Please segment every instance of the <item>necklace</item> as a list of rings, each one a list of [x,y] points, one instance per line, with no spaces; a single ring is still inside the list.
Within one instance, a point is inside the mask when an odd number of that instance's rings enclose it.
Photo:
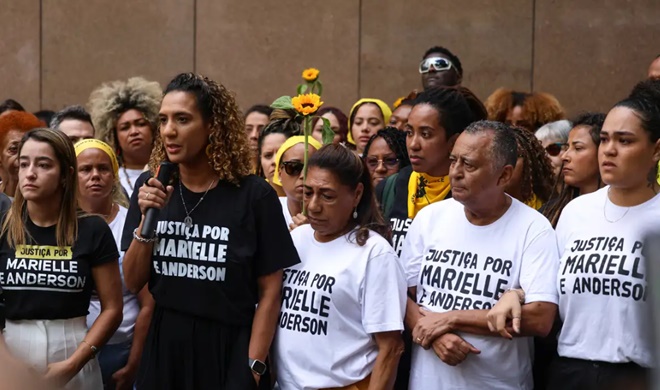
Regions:
[[[122,169],[125,175],[126,179],[127,182],[129,186],[131,191],[135,190],[134,189],[134,185],[131,182],[130,178],[125,167],[126,166],[122,166]]]
[[[181,181],[179,181],[180,196],[186,213],[186,217],[184,219],[184,224],[187,228],[191,228],[193,225],[193,221],[190,215],[201,203],[206,195],[213,185],[215,181],[214,178],[205,192],[195,206],[189,211],[188,210],[185,201],[183,197],[182,189],[183,185]]]
[[[603,214],[606,221],[610,223],[615,223],[619,221],[625,217],[630,209],[630,207],[626,208],[626,209],[622,216],[617,219],[613,220],[608,219],[607,215],[606,214],[606,209],[608,202],[610,189],[608,188],[604,205],[603,210]]]

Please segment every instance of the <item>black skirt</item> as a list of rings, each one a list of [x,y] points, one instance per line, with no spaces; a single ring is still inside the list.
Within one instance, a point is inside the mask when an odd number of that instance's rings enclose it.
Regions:
[[[248,364],[248,352],[251,327],[230,326],[207,319],[193,316],[156,306],[154,312],[145,344],[136,384],[137,390],[183,390],[187,389],[243,390],[258,389]]]

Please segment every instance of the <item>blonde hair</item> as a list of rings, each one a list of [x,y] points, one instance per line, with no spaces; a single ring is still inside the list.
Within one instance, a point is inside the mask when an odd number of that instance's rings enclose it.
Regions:
[[[116,132],[117,121],[122,114],[128,110],[135,109],[141,112],[150,124],[154,138],[158,123],[158,117],[162,95],[162,90],[158,82],[149,81],[141,77],[134,77],[124,81],[115,81],[103,84],[92,92],[89,99],[88,106],[96,132],[95,137],[109,144],[115,151],[119,150]]]
[[[189,93],[195,97],[197,106],[205,123],[210,124],[209,144],[206,151],[210,165],[220,179],[238,185],[241,179],[249,175],[251,171],[251,154],[246,133],[243,116],[232,93],[222,85],[206,77],[192,73],[182,73],[175,77],[168,85],[164,93],[165,95],[171,92],[178,91]],[[160,163],[168,160],[159,131],[155,138],[154,147],[149,163],[150,173],[155,174]]]
[[[77,194],[78,190],[77,171],[77,166],[74,148],[70,141],[63,132],[44,128],[37,128],[26,133],[19,144],[19,159],[25,143],[29,140],[45,143],[51,146],[60,165],[60,172],[63,190],[59,215],[56,227],[56,239],[58,247],[72,246],[78,235],[78,211]],[[27,212],[27,202],[19,189],[2,226],[2,234],[7,234],[7,243],[14,249],[19,245],[26,245],[28,234],[25,224],[28,217]]]

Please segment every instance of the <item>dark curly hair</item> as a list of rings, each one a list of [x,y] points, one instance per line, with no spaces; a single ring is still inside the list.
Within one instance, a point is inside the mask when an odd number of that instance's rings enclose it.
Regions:
[[[430,54],[435,53],[439,53],[447,56],[454,66],[459,76],[463,76],[463,70],[461,62],[459,58],[447,48],[440,46],[434,46],[427,50],[422,58],[422,59],[426,58]]]
[[[246,136],[243,116],[232,93],[221,84],[204,76],[191,73],[181,73],[170,82],[165,90],[164,95],[174,91],[180,91],[189,93],[195,96],[197,105],[204,121],[212,126],[209,137],[209,164],[220,179],[238,185],[241,179],[249,175],[251,170],[250,153]],[[157,132],[149,164],[150,170],[153,176],[161,162],[167,159],[160,133]]]
[[[271,114],[269,123],[264,127],[259,136],[258,141],[258,155],[260,159],[264,139],[271,134],[283,134],[287,139],[294,136],[303,134],[303,128],[301,118],[296,116],[295,112],[291,110],[274,109]],[[263,169],[260,163],[257,166],[256,174],[259,176],[264,177]]]
[[[406,133],[394,127],[389,126],[379,131],[371,137],[365,147],[362,158],[366,159],[371,145],[374,140],[378,138],[383,138],[389,147],[395,154],[399,162],[399,169],[403,168],[411,164],[409,158],[407,151],[406,142]]]
[[[554,189],[554,177],[551,163],[542,145],[535,135],[522,127],[511,126],[517,142],[518,152],[519,156],[523,158],[523,168],[521,188],[521,202],[529,201],[534,195],[545,204],[551,197]]]
[[[557,99],[552,94],[538,92],[530,93],[517,92],[506,88],[499,88],[490,95],[485,103],[488,114],[488,119],[494,121],[505,122],[508,113],[516,107],[521,107],[523,111],[523,116],[525,120],[532,128],[528,129],[530,131],[535,131],[542,126],[548,123],[560,120],[565,118],[564,110]]]
[[[382,236],[391,244],[391,229],[389,223],[385,222],[377,203],[369,171],[364,161],[349,149],[342,145],[329,144],[322,147],[311,157],[308,163],[309,167],[316,167],[332,172],[342,184],[354,190],[361,182],[364,188],[362,196],[356,208],[358,218],[349,220],[349,223],[354,223],[356,228],[351,234],[355,239],[358,245],[364,246],[370,235],[370,230],[374,231]]]
[[[569,202],[580,195],[579,189],[570,185],[566,185],[563,181],[563,176],[561,175],[556,178],[557,181],[561,180],[561,189],[548,203],[548,207],[543,209],[543,215],[549,220],[553,227],[555,227],[564,208]],[[600,143],[600,132],[606,116],[602,113],[595,113],[587,112],[579,115],[572,121],[573,125],[571,131],[577,127],[582,126],[589,127],[590,137],[597,147]],[[559,183],[555,183],[555,188],[558,188]],[[600,184],[600,175],[599,182]]]

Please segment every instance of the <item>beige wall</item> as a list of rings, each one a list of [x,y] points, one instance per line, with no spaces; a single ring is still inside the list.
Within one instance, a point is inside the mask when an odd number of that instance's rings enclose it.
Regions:
[[[100,0],[91,3],[81,0],[6,0],[0,12],[0,99],[14,98],[31,110],[43,108],[57,109],[73,103],[86,104],[90,91],[102,82],[139,75],[165,83],[179,72],[195,70],[216,79],[235,91],[243,109],[254,103],[268,103],[281,94],[294,94],[303,67],[320,67],[325,89],[323,101],[346,110],[360,97],[379,97],[389,103],[421,85],[417,67],[424,50],[435,45],[447,46],[461,58],[465,72],[464,83],[484,99],[498,86],[554,93],[572,114],[582,110],[606,110],[629,91],[634,83],[644,77],[649,63],[660,51],[660,0],[582,0],[573,2],[546,0],[455,0],[333,0],[324,2],[241,0],[134,0],[130,1]]]

